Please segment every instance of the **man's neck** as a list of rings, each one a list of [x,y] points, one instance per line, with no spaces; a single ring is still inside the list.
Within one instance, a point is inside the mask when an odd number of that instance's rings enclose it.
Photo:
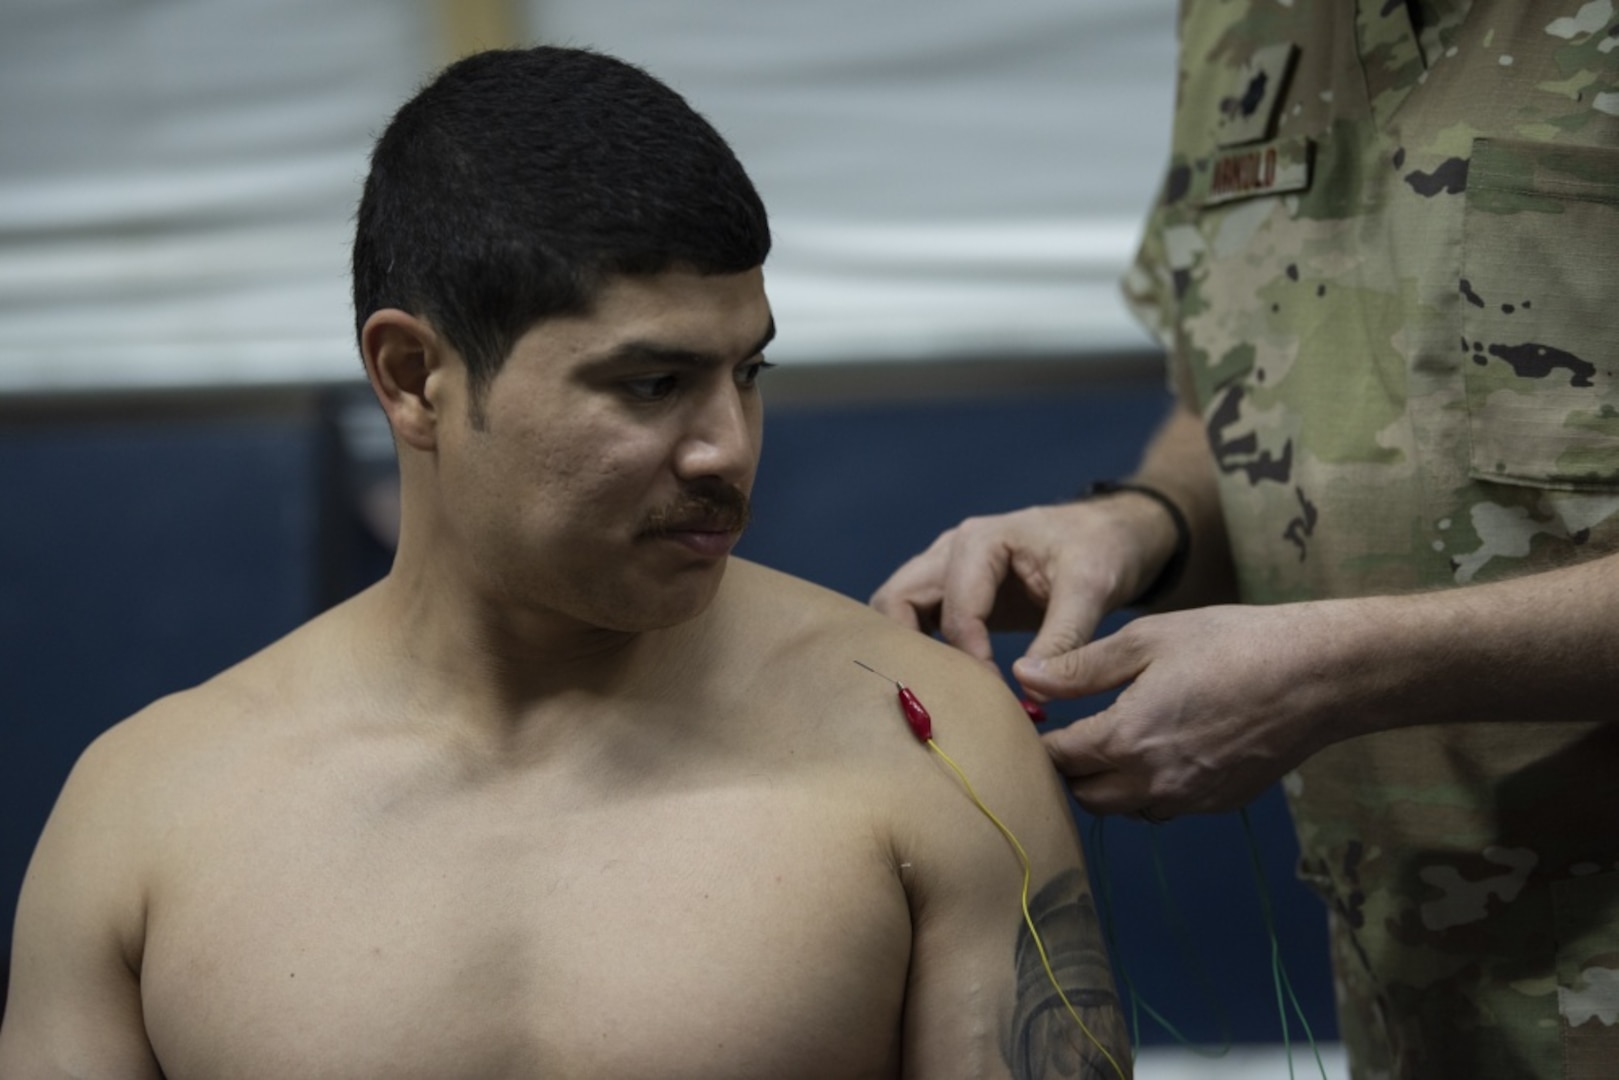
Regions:
[[[672,629],[625,631],[588,625],[559,612],[535,609],[481,593],[459,582],[395,571],[361,598],[361,618],[373,629],[375,656],[382,670],[390,671],[417,696],[438,703],[436,712],[465,717],[473,726],[509,731],[545,723],[550,713],[627,696],[643,685],[668,684],[671,670],[685,670],[696,656],[702,616]]]

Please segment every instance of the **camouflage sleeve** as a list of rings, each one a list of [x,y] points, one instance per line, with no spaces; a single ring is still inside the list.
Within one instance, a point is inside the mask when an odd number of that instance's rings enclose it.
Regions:
[[[1182,401],[1192,400],[1176,363],[1176,280],[1166,241],[1169,211],[1179,200],[1189,182],[1190,173],[1182,155],[1175,154],[1169,161],[1145,216],[1141,237],[1131,263],[1120,282],[1123,301],[1140,325],[1158,342],[1170,360],[1168,371],[1169,388]],[[1192,0],[1180,0],[1176,26],[1177,46],[1184,43],[1183,29]],[[1172,119],[1165,117],[1165,136],[1169,136],[1173,127]],[[1178,111],[1181,80],[1177,75],[1176,106]],[[1184,63],[1184,56],[1178,56],[1177,65]]]
[[[1145,222],[1142,236],[1134,257],[1121,282],[1121,289],[1125,303],[1137,320],[1167,351],[1172,347],[1173,335],[1172,277],[1165,254],[1162,236],[1164,196],[1162,183]]]

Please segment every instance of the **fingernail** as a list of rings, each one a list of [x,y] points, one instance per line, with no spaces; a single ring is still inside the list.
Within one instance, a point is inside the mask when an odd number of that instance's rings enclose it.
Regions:
[[[1044,659],[1025,657],[1018,660],[1015,665],[1020,673],[1036,676],[1042,676],[1046,674],[1046,665]]]

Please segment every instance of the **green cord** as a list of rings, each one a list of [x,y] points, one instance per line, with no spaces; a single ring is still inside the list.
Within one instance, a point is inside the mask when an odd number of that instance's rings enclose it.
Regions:
[[[1205,1057],[1222,1057],[1231,1050],[1230,1023],[1192,944],[1190,932],[1174,901],[1156,834],[1148,834],[1153,862],[1163,906],[1183,949],[1206,992],[1220,1023],[1223,1042],[1217,1051],[1195,1046],[1138,992],[1120,956],[1114,917],[1112,882],[1108,867],[1104,819],[1098,815],[1091,820],[1090,845],[1095,855],[1092,865],[1098,884],[1099,915],[1106,945],[1113,956],[1129,999],[1133,1055],[1140,1049],[1141,1012],[1145,1012],[1181,1045]],[[1260,906],[1260,913],[1270,944],[1270,965],[1290,1080],[1295,1080],[1288,1010],[1289,1004],[1303,1030],[1323,1080],[1329,1080],[1317,1043],[1283,962],[1270,893],[1266,883],[1258,844],[1246,807],[1239,812]]]
[[[1240,813],[1260,902],[1263,921],[1271,943],[1271,964],[1283,1037],[1284,1051],[1287,1057],[1290,1080],[1294,1077],[1292,1054],[1284,992],[1305,1033],[1323,1080],[1329,1080],[1306,1015],[1296,996],[1281,956],[1280,946],[1273,917],[1271,900],[1265,879],[1258,846],[1247,810],[1243,808]]]
[[[1122,962],[1113,920],[1112,889],[1111,877],[1108,871],[1103,817],[1092,817],[1089,843],[1096,857],[1088,861],[1097,879],[1097,895],[1099,914],[1105,943],[1125,986],[1131,1005],[1131,1048],[1133,1057],[1140,1045],[1139,1017],[1136,1008],[1136,996],[1127,970]]]
[[[1161,851],[1159,830],[1153,828],[1148,834],[1153,863],[1166,918],[1197,981],[1204,991],[1209,1006],[1217,1021],[1221,1037],[1220,1046],[1214,1050],[1198,1047],[1190,1047],[1201,1056],[1219,1058],[1229,1053],[1232,1045],[1231,1026],[1213,982],[1194,945],[1189,927],[1174,901]]]
[[[1091,826],[1091,845],[1097,857],[1094,863],[1098,880],[1099,912],[1105,940],[1110,953],[1114,957],[1129,1000],[1133,1050],[1138,1051],[1141,1044],[1141,1013],[1144,1012],[1179,1044],[1204,1057],[1221,1057],[1228,1054],[1231,1044],[1228,1022],[1211,990],[1211,1002],[1220,1022],[1223,1041],[1220,1047],[1214,1050],[1194,1045],[1173,1023],[1140,994],[1121,959],[1113,916],[1114,909],[1111,876],[1108,871],[1104,823],[1104,818],[1094,817]],[[1209,981],[1190,944],[1190,935],[1184,931],[1184,924],[1172,902],[1160,856],[1154,839],[1153,856],[1165,908],[1181,925],[1180,941],[1185,955],[1190,957],[1206,988]]]

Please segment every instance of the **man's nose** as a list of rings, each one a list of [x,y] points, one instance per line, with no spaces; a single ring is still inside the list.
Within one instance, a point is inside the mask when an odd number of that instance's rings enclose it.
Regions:
[[[758,441],[757,402],[744,400],[744,392],[736,387],[728,385],[707,396],[694,415],[677,452],[677,470],[684,479],[713,476],[734,484],[741,484],[753,474],[759,450]]]

